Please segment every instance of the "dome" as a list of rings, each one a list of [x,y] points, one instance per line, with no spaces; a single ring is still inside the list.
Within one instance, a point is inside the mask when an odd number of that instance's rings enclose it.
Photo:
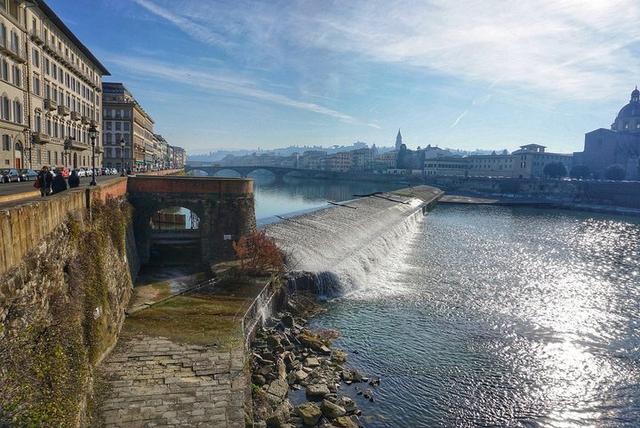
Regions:
[[[640,132],[640,90],[636,87],[631,94],[630,102],[620,110],[612,126],[612,130],[627,132]]]
[[[617,119],[626,119],[640,117],[640,102],[630,102],[622,108],[618,114]]]

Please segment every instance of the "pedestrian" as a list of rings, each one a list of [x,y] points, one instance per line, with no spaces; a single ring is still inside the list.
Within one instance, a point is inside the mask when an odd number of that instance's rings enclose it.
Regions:
[[[56,175],[53,179],[52,188],[53,194],[56,194],[64,191],[67,190],[67,184],[64,177],[62,173],[63,172],[59,170]]]
[[[48,196],[51,192],[52,184],[53,180],[53,176],[51,172],[47,166],[43,166],[39,173],[35,184],[34,182],[34,187],[39,188],[42,197]]]
[[[75,188],[79,187],[80,181],[79,175],[78,174],[76,170],[74,169],[71,173],[68,180],[69,188]]]

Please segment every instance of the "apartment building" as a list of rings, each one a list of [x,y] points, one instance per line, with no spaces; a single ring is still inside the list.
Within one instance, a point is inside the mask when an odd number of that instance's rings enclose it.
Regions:
[[[104,144],[105,148],[104,161],[106,167],[124,168],[138,171],[152,168],[157,144],[154,133],[154,122],[150,115],[146,112],[123,83],[115,82],[103,82],[103,107],[102,112],[104,124]]]
[[[547,164],[559,162],[565,165],[568,172],[570,168],[572,160],[572,154],[546,153],[546,147],[535,144],[531,144],[522,146],[511,154],[471,156],[467,157],[469,164],[469,176],[476,177],[495,177],[518,178],[540,178],[544,176],[544,168]]]
[[[42,166],[88,167],[92,165],[92,153],[89,129],[93,127],[97,131],[96,146],[96,166],[100,166],[101,150],[101,79],[110,73],[81,41],[72,32],[43,0],[34,0],[27,2],[15,0],[0,0],[0,134],[2,142],[0,153],[0,166],[38,169]]]
[[[469,158],[455,157],[443,157],[439,158],[425,159],[425,176],[430,177],[436,176],[455,177],[464,177],[468,176],[468,172],[470,165]]]

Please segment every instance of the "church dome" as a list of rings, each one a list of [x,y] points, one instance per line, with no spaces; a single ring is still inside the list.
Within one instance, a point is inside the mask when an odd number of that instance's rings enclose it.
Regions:
[[[640,131],[640,90],[636,87],[631,94],[630,102],[621,109],[612,125],[612,129],[618,131],[627,131],[636,132]]]

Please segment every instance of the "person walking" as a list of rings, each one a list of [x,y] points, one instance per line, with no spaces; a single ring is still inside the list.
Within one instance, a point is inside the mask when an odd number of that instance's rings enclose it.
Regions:
[[[40,189],[41,197],[48,196],[51,192],[52,184],[53,180],[53,176],[48,167],[47,166],[43,166],[39,173],[34,186]]]
[[[52,193],[55,194],[62,192],[66,190],[67,190],[67,184],[61,170],[59,170],[56,175],[53,179],[52,188]]]
[[[69,188],[75,188],[79,187],[80,181],[79,175],[78,174],[76,170],[74,169],[71,173],[68,180]]]

